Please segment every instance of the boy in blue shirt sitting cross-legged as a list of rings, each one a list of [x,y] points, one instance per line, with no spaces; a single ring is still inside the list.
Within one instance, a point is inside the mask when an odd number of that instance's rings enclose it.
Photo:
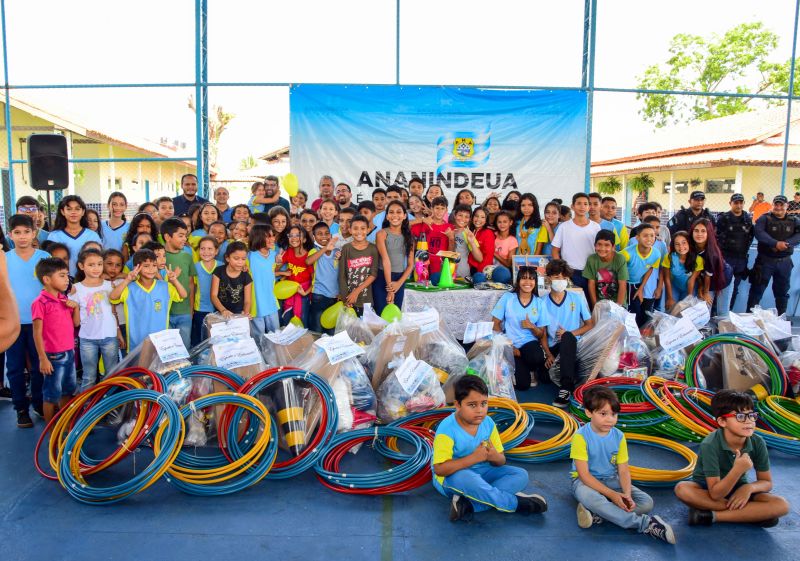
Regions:
[[[540,495],[523,493],[529,482],[527,470],[517,467],[507,466],[502,444],[495,423],[488,415],[488,388],[481,378],[471,375],[465,375],[454,383],[455,405],[456,411],[442,421],[438,426],[433,446],[433,485],[440,493],[451,498],[450,521],[471,519],[473,513],[493,508],[501,512],[542,513],[547,510],[547,502]]]

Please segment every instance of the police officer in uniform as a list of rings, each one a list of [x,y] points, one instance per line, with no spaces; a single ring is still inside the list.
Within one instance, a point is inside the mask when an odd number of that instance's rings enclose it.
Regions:
[[[708,210],[704,208],[705,200],[705,193],[701,191],[695,191],[691,193],[689,201],[689,208],[685,208],[681,207],[670,220],[667,225],[671,235],[679,231],[684,231],[689,232],[692,224],[697,220],[701,218],[708,218],[713,224],[714,220]]]
[[[730,197],[730,211],[719,214],[717,218],[716,229],[717,242],[723,254],[725,262],[731,266],[733,273],[733,280],[719,296],[717,302],[719,316],[726,316],[736,301],[740,282],[748,276],[748,252],[754,237],[754,227],[750,214],[744,211],[744,198],[742,194],[736,193]]]
[[[748,312],[759,303],[768,283],[772,279],[776,307],[779,314],[785,313],[788,302],[791,272],[793,267],[792,259],[793,249],[800,241],[800,221],[795,217],[787,214],[787,198],[781,194],[773,198],[773,210],[759,217],[755,224],[755,236],[758,241],[758,253],[751,277],[751,285],[748,300]]]

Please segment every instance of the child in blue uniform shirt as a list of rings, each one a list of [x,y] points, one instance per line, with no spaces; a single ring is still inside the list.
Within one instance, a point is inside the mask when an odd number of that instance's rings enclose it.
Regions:
[[[162,331],[168,328],[170,311],[173,302],[179,302],[187,297],[187,292],[178,279],[181,271],[168,268],[167,281],[158,280],[157,259],[153,250],[141,249],[134,254],[134,268],[112,291],[108,298],[114,303],[124,303],[124,307],[127,327],[127,348],[131,351],[152,333]]]
[[[203,326],[206,315],[215,311],[211,299],[211,279],[213,271],[222,263],[216,259],[218,247],[217,239],[209,235],[200,239],[197,245],[199,260],[195,265],[196,273],[194,280],[196,287],[195,294],[194,311],[192,318],[191,347],[193,347],[200,343],[205,337]]]
[[[577,518],[579,527],[588,528],[597,523],[607,520],[621,527],[633,529],[671,544],[676,543],[672,528],[659,517],[647,514],[653,509],[653,502],[650,496],[632,485],[626,439],[623,433],[615,427],[620,409],[620,404],[614,391],[604,386],[593,386],[584,393],[584,409],[590,421],[581,427],[572,437],[570,457],[573,461],[572,475],[572,491],[578,503]]]
[[[646,284],[652,275],[658,276],[660,263],[662,255],[654,246],[656,239],[656,231],[650,224],[641,224],[637,229],[637,243],[632,245],[620,252],[626,259],[628,270],[628,296],[629,312],[636,314],[636,322],[639,327],[643,326],[647,318],[646,312],[652,310],[653,300],[645,297]]]
[[[493,508],[501,512],[542,513],[547,510],[547,503],[541,495],[522,493],[529,483],[528,472],[520,467],[507,466],[502,444],[495,423],[488,415],[488,388],[481,378],[466,374],[454,383],[455,406],[456,410],[439,424],[434,440],[432,465],[434,486],[439,493],[451,498],[450,521],[469,520],[473,513]]]
[[[663,306],[661,304],[664,293],[664,280],[659,271],[654,271],[650,276],[645,286],[644,294],[644,298],[653,300],[653,310],[662,310]],[[664,258],[669,252],[666,244],[656,236],[656,239],[653,248],[659,252],[661,256],[660,265]],[[660,219],[656,216],[649,216],[644,219],[644,223],[651,225],[657,234],[660,226]]]
[[[515,360],[515,390],[524,391],[536,385],[536,373],[543,371],[545,364],[545,355],[543,349],[545,344],[549,317],[541,299],[535,295],[537,276],[535,268],[522,265],[518,271],[516,284],[514,292],[504,294],[495,306],[492,312],[495,331],[503,331],[512,340]]]
[[[7,375],[12,397],[13,406],[17,414],[17,427],[30,429],[33,425],[29,412],[31,401],[35,410],[43,416],[43,378],[39,368],[38,354],[35,347],[31,309],[32,304],[42,290],[42,286],[35,274],[36,263],[50,256],[48,252],[33,248],[36,232],[32,217],[18,213],[9,219],[9,235],[15,244],[15,248],[6,254],[9,279],[15,295],[20,319],[20,333],[16,340],[6,352]],[[26,363],[29,363],[31,399],[27,397],[25,374]]]
[[[276,257],[278,252],[275,244],[276,240],[274,230],[270,224],[256,224],[251,229],[248,241],[249,252],[248,256],[249,270],[253,280],[252,285],[253,294],[251,299],[254,303],[255,311],[253,318],[253,324],[260,334],[268,333],[280,329],[277,300],[274,294]]]
[[[546,360],[545,367],[549,368],[554,364],[556,356],[561,356],[560,365],[560,389],[552,405],[562,408],[567,408],[576,384],[577,352],[577,340],[594,326],[593,321],[583,292],[567,291],[567,284],[573,273],[566,261],[555,259],[547,263],[546,272],[551,284],[550,294],[543,301],[549,318],[546,343],[543,347]]]
[[[321,324],[321,317],[323,312],[337,301],[338,293],[338,261],[341,252],[336,248],[340,239],[336,236],[332,237],[329,228],[325,222],[319,221],[313,228],[315,247],[308,255],[307,262],[314,265],[314,277],[311,289],[309,316],[309,328],[313,331],[333,335],[333,329],[324,329]]]

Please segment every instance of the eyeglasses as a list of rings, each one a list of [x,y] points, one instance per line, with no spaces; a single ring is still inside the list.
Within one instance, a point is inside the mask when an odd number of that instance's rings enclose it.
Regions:
[[[22,206],[18,207],[18,211],[24,213],[31,213],[36,212],[39,210],[37,206],[33,205],[29,205],[31,206]]]
[[[748,413],[740,412],[735,413],[731,413],[720,416],[724,418],[734,417],[738,422],[745,422],[746,420],[757,421],[759,418],[759,412],[746,412]]]
[[[288,239],[289,238],[300,238],[301,236],[301,235],[297,233],[287,234]]]

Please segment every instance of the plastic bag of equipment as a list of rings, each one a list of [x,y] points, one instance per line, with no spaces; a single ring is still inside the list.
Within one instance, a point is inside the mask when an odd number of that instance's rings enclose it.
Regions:
[[[406,313],[403,321],[418,325],[420,329],[419,340],[414,355],[434,368],[441,383],[445,383],[450,376],[461,376],[466,372],[468,361],[466,353],[463,348],[450,332],[443,320],[435,309],[431,309],[418,313]],[[416,321],[416,315],[423,316],[423,321]]]
[[[261,345],[263,353],[263,358],[268,367],[296,366],[299,358],[311,347],[319,335],[290,323],[279,331],[271,332],[261,336]]]
[[[503,333],[494,332],[491,336],[480,339],[474,344],[467,355],[469,361],[465,375],[478,375],[487,385],[490,396],[506,398],[516,400],[516,396],[513,385],[515,366],[512,341]],[[445,385],[445,395],[449,402],[454,401],[454,383],[462,376],[451,376]]]
[[[786,371],[793,393],[797,396],[800,392],[800,352],[796,350],[789,350],[784,352],[780,356],[780,360]]]
[[[333,390],[339,409],[339,418],[338,431],[345,431],[368,426],[375,421],[376,403],[375,394],[366,372],[358,358],[365,350],[350,339],[345,331],[330,337],[323,335],[298,359],[298,368],[312,372],[326,380]],[[316,391],[297,382],[304,392],[303,408],[306,439],[310,438],[320,422],[323,409]],[[335,345],[337,349],[336,358],[331,362],[333,354],[329,352]]]
[[[767,366],[763,361],[754,351],[738,345],[722,345],[722,380],[720,387],[742,391],[750,389],[753,385],[760,384],[770,388],[770,383]],[[761,320],[757,318],[752,314],[737,314],[730,312],[728,320],[719,320],[718,325],[719,333],[744,333],[751,336],[768,348],[772,348],[771,343]]]
[[[388,322],[379,316],[377,314],[370,303],[365,303],[363,309],[362,317],[374,335],[376,335],[382,331],[388,324]]]
[[[260,334],[254,327],[249,315],[243,314],[237,314],[227,317],[217,312],[213,312],[206,315],[204,319],[204,334],[203,339],[214,338],[227,338],[252,337],[257,340]]]
[[[651,356],[652,366],[652,375],[660,377],[669,380],[675,380],[680,378],[684,370],[686,358],[686,354],[683,349],[679,349],[672,351],[667,351],[660,348],[652,352]]]
[[[360,318],[353,312],[352,308],[343,308],[338,316],[335,328],[335,334],[346,331],[351,340],[357,344],[364,346],[368,345],[373,341],[374,337],[373,333],[371,329],[364,319]]]
[[[399,363],[417,348],[420,335],[420,328],[405,321],[391,323],[373,339],[372,343],[366,348],[360,359],[372,383],[373,389],[377,390],[390,371],[389,364],[395,362]]]
[[[791,347],[792,341],[792,332],[790,320],[787,320],[785,314],[779,316],[774,308],[766,309],[759,306],[754,306],[752,310],[753,316],[763,324],[764,330],[774,349],[779,353],[785,351]]]
[[[378,418],[387,423],[406,416],[410,413],[425,411],[442,406],[445,402],[445,396],[437,377],[432,367],[423,361],[417,360],[412,353],[397,364],[393,363],[391,372],[383,382],[377,392],[378,404]]]
[[[623,320],[621,321],[618,313],[610,313],[600,317],[599,321],[594,327],[581,337],[577,344],[577,352],[576,385],[600,376],[609,376],[614,374],[619,370],[626,339],[626,328]],[[551,367],[551,378],[555,383],[560,384],[560,370]]]
[[[653,311],[650,318],[642,327],[640,331],[643,340],[651,351],[659,347],[658,335],[673,326],[677,322],[679,318],[659,311]]]

